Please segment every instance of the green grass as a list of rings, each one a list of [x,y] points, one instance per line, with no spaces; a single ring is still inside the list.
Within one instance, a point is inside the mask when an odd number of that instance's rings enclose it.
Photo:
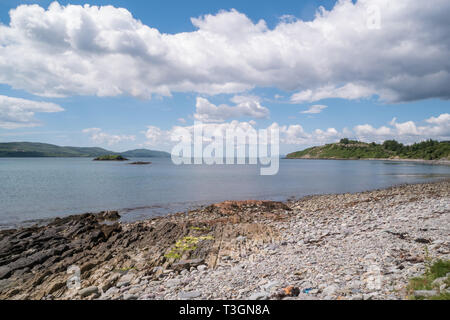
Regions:
[[[102,155],[104,156],[100,156],[94,159],[96,161],[126,161],[129,159],[122,157],[124,156],[118,155]]]
[[[419,290],[439,290],[439,288],[433,288],[432,284],[434,280],[438,278],[445,277],[450,271],[450,260],[438,260],[433,263],[428,263],[425,273],[421,277],[417,277],[410,280],[409,284],[408,289],[409,298],[415,300],[423,300],[423,297],[418,297],[414,296],[414,291]],[[435,296],[426,298],[432,300],[450,300],[450,293],[442,292]],[[448,276],[445,282],[447,285],[447,287],[450,287],[450,276]]]
[[[174,260],[180,259],[184,253],[196,250],[198,247],[198,243],[201,241],[210,240],[214,240],[214,237],[210,236],[192,237],[194,236],[186,236],[176,242],[174,247],[165,255],[166,258],[171,259],[176,259]]]

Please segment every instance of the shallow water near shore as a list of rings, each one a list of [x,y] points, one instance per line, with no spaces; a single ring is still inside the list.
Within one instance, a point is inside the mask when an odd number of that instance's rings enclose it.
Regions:
[[[133,166],[125,162],[95,162],[91,159],[77,158],[8,158],[0,160],[0,228],[9,228],[24,224],[65,215],[108,210],[119,210],[125,221],[133,221],[174,212],[192,209],[219,201],[230,200],[262,199],[282,201],[292,197],[298,198],[314,194],[356,192],[377,189],[399,184],[429,182],[450,177],[450,167],[444,166],[402,162],[372,161],[308,160],[280,160],[280,170],[276,176],[260,176],[259,167],[247,165],[195,166],[174,166],[170,159],[151,159],[152,164],[143,166]],[[145,159],[130,159],[130,161],[149,161]]]

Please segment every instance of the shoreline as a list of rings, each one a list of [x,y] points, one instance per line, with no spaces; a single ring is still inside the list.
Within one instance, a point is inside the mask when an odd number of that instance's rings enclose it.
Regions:
[[[148,206],[131,208],[114,209],[100,212],[91,211],[83,213],[69,213],[59,216],[33,219],[21,221],[14,223],[0,225],[0,232],[38,227],[44,227],[52,222],[56,219],[63,219],[69,217],[81,216],[87,214],[100,214],[104,212],[118,212],[123,217],[124,217],[131,212],[145,208],[161,208],[161,205],[152,206]],[[185,210],[181,211],[183,209],[172,210],[168,209],[169,205],[167,205],[167,209],[164,213],[156,214],[152,216],[145,217],[134,219],[128,219],[119,221],[120,223],[127,224],[142,222],[158,218],[161,218],[186,212],[201,210],[206,207],[216,204],[221,202],[203,202],[203,201],[194,205],[191,203],[186,203]],[[308,194],[299,197],[293,196],[285,196],[283,200],[269,200],[261,198],[242,200],[225,200],[228,201],[234,202],[249,201],[269,201],[287,203],[293,200],[298,201],[312,197],[319,196],[341,195],[347,193],[325,193]],[[443,176],[434,177],[432,181],[423,182],[403,183],[396,184],[383,188],[367,189],[355,192],[351,192],[351,194],[356,194],[384,190],[396,187],[401,187],[411,185],[417,185],[434,183],[438,183],[443,181],[450,180],[447,176],[441,175]],[[331,161],[336,159],[327,159]]]
[[[109,220],[118,218],[114,212],[78,215],[54,219],[48,225],[0,231],[0,299],[248,299],[278,299],[284,287],[295,286],[302,290],[297,299],[404,299],[406,280],[424,270],[424,244],[433,258],[448,258],[450,253],[448,234],[450,200],[450,179],[432,183],[403,185],[351,194],[314,195],[284,202],[262,201],[229,201],[182,213],[177,213],[132,223],[120,223]],[[372,290],[365,285],[367,261],[379,267],[381,276],[387,284],[380,289]],[[81,277],[81,290],[69,290],[66,285],[67,267],[78,265]]]
[[[423,164],[435,165],[439,165],[450,166],[450,160],[436,160],[414,159],[405,159],[383,158],[357,158],[353,159],[345,158],[325,158],[303,157],[292,157],[288,158],[286,157],[282,159],[291,160],[332,160],[365,161],[380,161],[403,162],[407,162]]]

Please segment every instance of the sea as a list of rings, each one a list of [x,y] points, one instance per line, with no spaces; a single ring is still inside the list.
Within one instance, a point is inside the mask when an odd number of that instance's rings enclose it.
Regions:
[[[132,165],[128,162],[93,161],[87,158],[0,158],[0,229],[5,229],[42,223],[50,219],[75,214],[113,210],[119,211],[123,221],[135,221],[177,212],[184,212],[214,203],[227,200],[268,200],[283,201],[289,199],[297,199],[310,195],[367,191],[396,185],[436,181],[450,177],[450,166],[445,166],[396,161],[320,160],[281,159],[278,174],[271,176],[260,176],[260,167],[252,165],[174,165],[170,158],[130,159],[132,161],[151,161],[151,165]]]

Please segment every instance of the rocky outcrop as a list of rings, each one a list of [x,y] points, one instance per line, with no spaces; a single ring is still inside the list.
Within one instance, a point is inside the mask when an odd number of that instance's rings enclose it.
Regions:
[[[245,203],[247,213],[244,220],[242,210],[235,210],[242,204],[232,207],[232,211],[226,213],[228,219],[222,219],[224,212],[222,206],[218,206],[218,212],[211,208],[173,215],[132,224],[122,224],[117,221],[120,217],[117,211],[112,211],[59,218],[45,226],[0,232],[0,298],[27,299],[94,298],[122,281],[122,286],[129,285],[129,281],[119,280],[127,273],[130,277],[137,272],[142,277],[157,279],[165,274],[164,270],[171,269],[180,271],[203,266],[213,268],[222,255],[230,255],[240,243],[232,241],[240,236],[258,242],[271,242],[276,234],[263,221],[276,216],[275,210],[290,210],[284,204],[265,202]],[[73,266],[79,268],[82,292],[70,290],[66,284],[68,277],[67,270]],[[186,246],[177,248],[181,243]],[[269,208],[271,213],[267,216]]]

